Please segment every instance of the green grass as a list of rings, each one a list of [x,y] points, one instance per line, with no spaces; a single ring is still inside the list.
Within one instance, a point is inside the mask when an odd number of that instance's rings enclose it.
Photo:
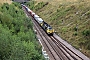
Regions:
[[[49,2],[49,4],[34,12],[37,14],[45,21],[52,26],[53,26],[53,27],[62,38],[63,39],[65,40],[75,47],[75,48],[80,49],[81,49],[81,53],[82,52],[86,55],[90,57],[90,53],[89,55],[90,49],[90,42],[89,44],[90,39],[90,35],[86,36],[82,34],[84,33],[81,33],[85,30],[90,30],[90,1],[88,0],[73,0],[69,2],[69,0],[63,0],[65,1],[57,0],[55,3],[55,0],[49,1],[44,0],[46,1],[44,2]],[[43,0],[39,0],[39,2],[41,1]],[[36,5],[38,5],[37,3]]]

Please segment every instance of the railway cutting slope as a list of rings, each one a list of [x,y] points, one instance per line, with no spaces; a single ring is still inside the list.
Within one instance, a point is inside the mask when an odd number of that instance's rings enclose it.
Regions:
[[[49,1],[45,0],[44,4],[46,2],[48,2],[48,4],[43,6],[42,8],[42,4],[40,9],[40,4],[41,0],[39,0],[39,5],[38,3],[34,5],[35,9],[34,9],[29,6],[29,8],[30,8],[36,13],[43,19],[44,19],[44,21],[51,25],[55,29],[57,34],[64,40],[65,40],[77,49],[81,51],[83,53],[89,57],[90,57],[90,0],[61,0],[63,1],[59,0],[47,0]]]
[[[45,42],[43,44],[46,44],[46,47],[44,46],[45,48],[47,48],[47,50],[50,52],[48,53],[50,57],[50,60],[58,60],[59,59],[59,60],[89,60],[89,58],[86,57],[84,54],[80,53],[79,51],[74,48],[74,49],[72,49],[73,47],[66,42],[65,42],[59,37],[55,33],[54,36],[49,36],[44,32],[44,30],[40,27],[40,25],[35,21],[35,19],[31,16],[33,22],[37,31],[39,36],[40,35],[40,37],[43,39],[40,39],[42,42]],[[29,17],[30,14],[28,14],[28,12],[26,12]],[[51,55],[53,56],[53,58],[51,58]],[[50,54],[52,54],[50,55]]]

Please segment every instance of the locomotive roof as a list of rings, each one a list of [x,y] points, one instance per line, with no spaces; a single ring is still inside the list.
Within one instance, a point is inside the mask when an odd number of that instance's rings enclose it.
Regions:
[[[46,24],[48,28],[52,28],[48,23],[44,22],[45,26]]]

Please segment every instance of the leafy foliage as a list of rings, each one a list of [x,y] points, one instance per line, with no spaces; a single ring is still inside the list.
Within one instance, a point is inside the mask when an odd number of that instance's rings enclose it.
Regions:
[[[88,29],[85,30],[81,33],[86,36],[90,36],[90,30]]]
[[[42,2],[38,3],[35,7],[35,9],[36,11],[42,8],[49,3],[47,2],[48,3]]]
[[[34,1],[29,1],[31,2],[27,2],[26,5],[29,6],[30,9],[34,10],[34,6],[36,2]]]
[[[48,2],[41,2],[39,3],[35,6],[34,6],[36,2],[35,1],[31,1],[25,4],[30,7],[31,10],[33,10],[37,11],[47,5],[48,5]]]
[[[33,29],[33,25],[31,21],[31,19],[25,17],[25,15],[21,8],[20,4],[18,3],[13,2],[11,5],[10,5],[6,3],[1,6],[0,9],[1,13],[0,11],[0,60],[37,60],[35,59],[40,60],[44,60],[44,59],[41,53],[41,45],[40,47],[36,41],[35,35]]]

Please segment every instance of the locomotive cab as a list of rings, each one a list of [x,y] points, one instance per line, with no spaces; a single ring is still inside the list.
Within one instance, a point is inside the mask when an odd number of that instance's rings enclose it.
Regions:
[[[52,35],[54,31],[51,26],[48,26],[47,29],[47,33],[50,35]]]

